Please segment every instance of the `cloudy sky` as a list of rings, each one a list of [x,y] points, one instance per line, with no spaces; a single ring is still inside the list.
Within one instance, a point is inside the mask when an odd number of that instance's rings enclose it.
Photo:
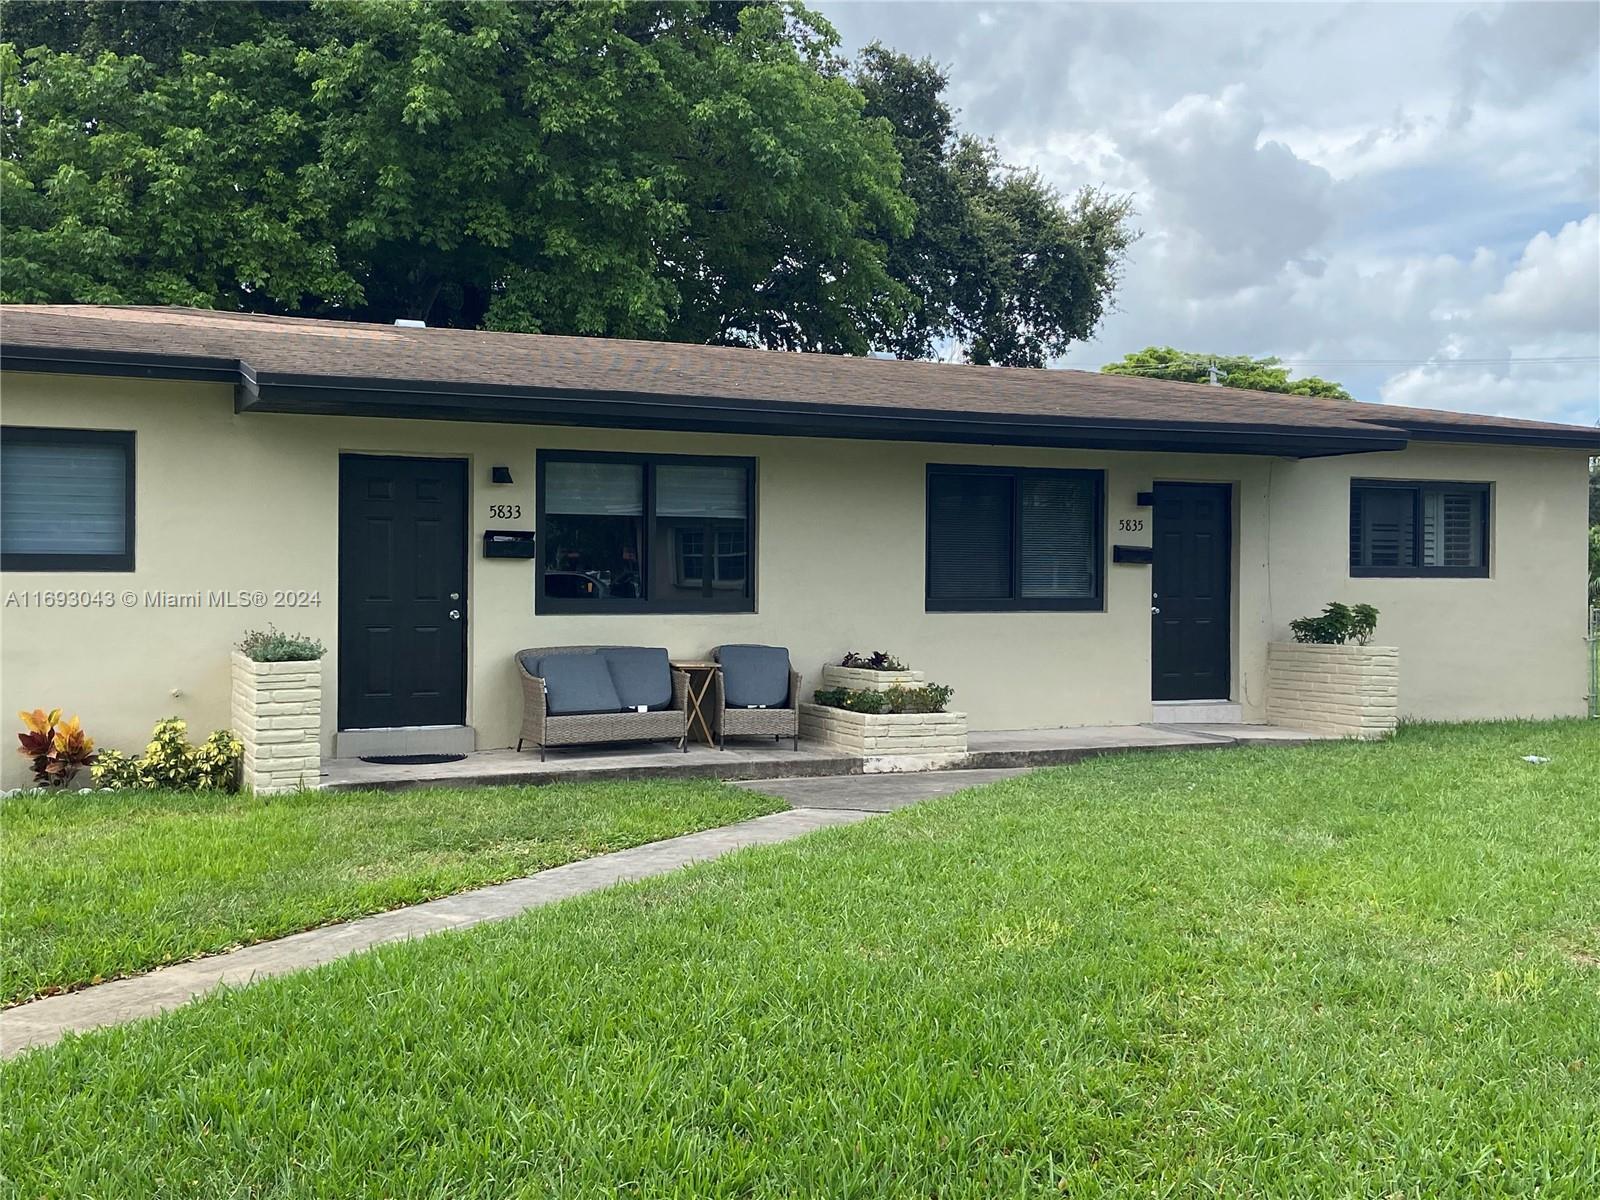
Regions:
[[[1346,384],[1360,399],[1593,424],[1600,412],[1600,4],[1429,5],[897,3],[818,3],[851,51],[875,39],[946,65],[965,129],[994,139],[1009,162],[1035,167],[1065,192],[1089,182],[1134,194],[1142,228],[1113,314],[1094,341],[1072,350],[1063,365],[1091,368],[1149,343],[1215,353],[1274,354]]]

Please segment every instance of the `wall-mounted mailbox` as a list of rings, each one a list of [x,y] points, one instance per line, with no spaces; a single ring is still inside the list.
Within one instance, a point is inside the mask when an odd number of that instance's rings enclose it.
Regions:
[[[531,559],[536,556],[536,540],[534,531],[522,530],[488,529],[483,533],[483,558]]]
[[[1153,547],[1147,546],[1125,545],[1114,545],[1113,550],[1113,562],[1119,564],[1153,564]]]

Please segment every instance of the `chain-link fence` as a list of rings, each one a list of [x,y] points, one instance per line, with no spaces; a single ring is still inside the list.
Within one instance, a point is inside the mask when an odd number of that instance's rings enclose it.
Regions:
[[[1589,674],[1588,703],[1590,718],[1600,718],[1600,607],[1591,607],[1589,611],[1589,629],[1588,640]]]

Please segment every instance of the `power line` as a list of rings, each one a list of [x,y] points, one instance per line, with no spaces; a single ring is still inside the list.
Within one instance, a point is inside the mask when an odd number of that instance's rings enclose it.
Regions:
[[[1587,356],[1546,356],[1455,359],[1278,359],[1272,365],[1285,367],[1374,366],[1464,367],[1479,366],[1510,366],[1600,363],[1600,355]],[[1114,362],[1102,366],[1117,366],[1117,374],[1163,374],[1217,369],[1218,359],[1189,359],[1159,366],[1125,366]]]

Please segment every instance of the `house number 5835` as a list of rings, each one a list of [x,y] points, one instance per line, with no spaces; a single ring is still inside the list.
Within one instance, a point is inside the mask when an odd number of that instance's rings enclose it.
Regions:
[[[1119,532],[1140,532],[1144,530],[1145,526],[1145,520],[1141,518],[1119,518],[1117,527]]]

